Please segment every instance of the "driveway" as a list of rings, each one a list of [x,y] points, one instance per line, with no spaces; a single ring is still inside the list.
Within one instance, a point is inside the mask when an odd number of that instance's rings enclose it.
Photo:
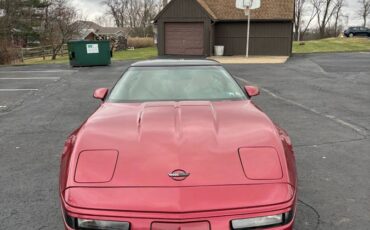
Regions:
[[[370,217],[370,166],[370,142],[368,138],[370,123],[370,53],[297,55],[284,64],[272,65],[226,65],[227,69],[236,76],[240,84],[251,83],[262,87],[262,95],[253,100],[277,123],[288,131],[294,141],[299,175],[299,198],[296,229],[303,230],[317,229],[328,230],[367,229]],[[99,87],[111,87],[130,63],[115,63],[109,67],[78,68],[73,69],[66,65],[7,67],[0,68],[0,215],[1,229],[63,229],[58,201],[58,180],[59,160],[64,140],[71,131],[76,128],[96,109],[99,103],[91,97],[93,90]]]

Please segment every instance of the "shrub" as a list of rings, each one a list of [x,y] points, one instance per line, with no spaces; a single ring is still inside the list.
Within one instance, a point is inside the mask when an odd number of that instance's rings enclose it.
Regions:
[[[1,40],[0,43],[0,64],[11,64],[15,62],[19,61],[20,53],[20,49],[15,47],[9,42],[5,40]]]
[[[128,47],[140,48],[153,47],[154,45],[154,41],[152,37],[132,37],[128,38]]]

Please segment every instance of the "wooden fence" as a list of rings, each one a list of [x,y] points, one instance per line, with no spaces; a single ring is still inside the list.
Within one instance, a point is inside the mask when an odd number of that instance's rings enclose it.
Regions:
[[[52,47],[50,46],[41,46],[43,47],[29,48],[22,48],[21,51],[21,61],[24,62],[24,60],[28,59],[39,58],[43,58],[45,61],[46,57],[48,57],[52,56]],[[68,55],[68,49],[67,45],[63,45],[63,46],[59,52],[58,51],[58,55],[64,56],[62,55]]]

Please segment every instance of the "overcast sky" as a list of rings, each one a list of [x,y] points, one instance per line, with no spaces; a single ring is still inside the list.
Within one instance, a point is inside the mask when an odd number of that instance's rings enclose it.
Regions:
[[[89,20],[95,20],[97,17],[104,16],[106,9],[103,3],[102,5],[103,0],[70,0],[73,5],[78,8],[85,18]],[[359,6],[357,2],[359,1],[357,0],[346,0],[346,6],[344,12],[345,15],[348,15],[349,26],[361,25],[362,20],[358,17],[356,13],[358,10]],[[344,23],[345,25],[347,20],[344,17]],[[280,0],[275,0],[278,1]]]
[[[103,0],[70,0],[70,1],[74,7],[75,6],[83,15],[83,17],[88,19],[89,20],[93,20],[97,17],[103,16],[106,10],[105,6],[104,8]]]

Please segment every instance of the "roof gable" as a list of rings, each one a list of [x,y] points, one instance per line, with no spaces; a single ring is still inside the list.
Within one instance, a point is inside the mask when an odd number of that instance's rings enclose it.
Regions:
[[[179,18],[177,17],[184,18],[206,18],[213,19],[213,15],[210,14],[210,11],[206,10],[204,6],[200,5],[200,3],[196,0],[172,0],[160,11],[154,19],[155,23],[159,18],[175,18],[173,17]]]

